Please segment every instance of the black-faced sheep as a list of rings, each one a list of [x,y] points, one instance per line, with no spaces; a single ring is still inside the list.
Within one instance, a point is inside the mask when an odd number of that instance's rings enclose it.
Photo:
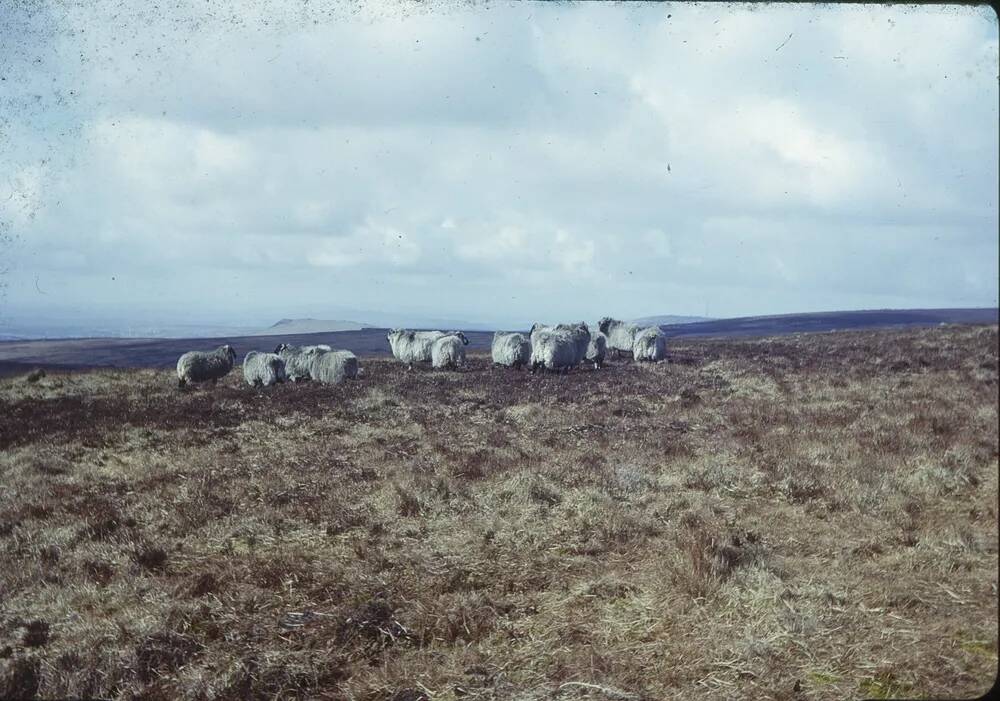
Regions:
[[[313,359],[319,354],[333,350],[330,346],[324,344],[299,347],[284,343],[280,343],[275,349],[275,353],[281,357],[285,364],[286,377],[294,382],[312,379],[310,371]]]
[[[228,344],[209,352],[203,351],[192,351],[182,354],[178,360],[176,370],[178,378],[178,386],[183,387],[188,383],[197,383],[210,381],[213,385],[232,370],[236,356],[234,349]]]

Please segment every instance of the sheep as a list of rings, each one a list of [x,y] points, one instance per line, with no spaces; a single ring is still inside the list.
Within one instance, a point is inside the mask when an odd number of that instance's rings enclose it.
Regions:
[[[337,384],[346,379],[358,377],[361,373],[356,355],[350,351],[344,350],[335,350],[316,353],[311,356],[310,374],[313,380],[327,384]]]
[[[530,360],[531,372],[535,373],[538,369],[557,370],[565,373],[578,363],[578,353],[576,339],[566,329],[546,328],[539,328],[533,327],[531,335],[531,351]]]
[[[253,386],[261,385],[266,387],[286,381],[285,363],[283,359],[275,353],[267,353],[256,351],[250,351],[245,357],[243,363],[243,376],[248,385]]]
[[[432,366],[437,369],[458,367],[464,365],[465,361],[465,351],[464,346],[467,341],[463,341],[464,336],[454,335],[446,335],[433,342],[432,349]]]
[[[600,331],[592,333],[585,359],[589,362],[593,363],[595,369],[602,367],[606,356],[607,342],[607,337]]]
[[[462,345],[468,345],[468,339],[461,331],[455,331],[446,333],[439,331],[415,331],[404,329],[391,329],[386,336],[394,357],[408,364],[408,369],[412,369],[413,363],[418,362],[427,362],[432,360],[432,345],[439,339],[446,336],[454,336],[460,339]]]
[[[192,351],[182,354],[177,362],[176,370],[178,378],[178,386],[182,388],[189,382],[194,383],[211,381],[214,386],[218,380],[228,374],[232,368],[237,355],[231,345],[226,344],[210,352],[200,351]]]
[[[497,331],[494,335],[491,350],[492,359],[494,364],[520,369],[530,361],[531,347],[530,341],[521,333]]]
[[[604,317],[598,323],[598,330],[607,337],[607,349],[615,351],[616,357],[620,357],[623,351],[631,353],[633,349],[635,338],[642,330],[638,325],[613,319],[609,317]]]
[[[281,357],[285,364],[286,377],[294,382],[312,379],[310,372],[311,363],[315,356],[322,353],[333,351],[329,345],[323,344],[298,347],[285,343],[281,343],[276,347],[274,352]]]
[[[546,326],[535,323],[531,329],[532,347],[537,333],[544,331],[553,331],[563,333],[568,335],[572,341],[574,346],[574,359],[572,363],[573,366],[578,365],[586,356],[591,334],[585,321],[573,324],[558,324],[554,326]]]
[[[636,337],[633,348],[633,356],[635,360],[660,361],[666,359],[666,338],[662,331],[659,327],[650,327],[642,330]]]

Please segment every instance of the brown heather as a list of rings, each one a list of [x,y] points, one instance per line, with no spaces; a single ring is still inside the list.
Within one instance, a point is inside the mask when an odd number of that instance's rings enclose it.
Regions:
[[[771,339],[676,341],[669,364],[638,365],[615,361],[603,370],[542,377],[492,368],[481,354],[462,372],[405,371],[397,362],[368,359],[365,378],[339,386],[289,385],[252,391],[235,371],[215,388],[177,389],[169,371],[93,371],[0,380],[0,697],[164,699],[569,699],[966,697],[985,692],[997,674],[998,333],[994,326],[806,335]]]

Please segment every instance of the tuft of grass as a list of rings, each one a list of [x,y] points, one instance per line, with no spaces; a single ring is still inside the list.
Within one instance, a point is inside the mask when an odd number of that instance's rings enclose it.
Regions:
[[[817,686],[827,686],[840,681],[840,677],[831,673],[819,671],[810,671],[807,676],[812,683]]]
[[[871,699],[883,699],[906,698],[913,689],[912,685],[897,680],[892,673],[888,672],[864,679],[859,683],[858,688],[864,698]]]
[[[160,572],[166,569],[167,565],[168,555],[167,551],[163,547],[153,544],[145,543],[138,546],[132,553],[132,558],[141,569],[153,572]]]
[[[995,660],[998,656],[997,645],[995,641],[993,642],[978,640],[968,640],[960,643],[959,647],[967,652]]]

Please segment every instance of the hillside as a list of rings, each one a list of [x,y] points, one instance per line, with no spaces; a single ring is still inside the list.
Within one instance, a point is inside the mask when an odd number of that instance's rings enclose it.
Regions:
[[[651,316],[634,319],[631,322],[642,326],[665,325],[682,324],[705,321],[712,321],[712,318],[696,316],[670,315],[661,315],[657,316]]]
[[[708,335],[713,336],[761,336],[808,332],[820,332],[914,326],[931,326],[941,324],[998,324],[998,308],[962,308],[957,309],[871,310],[825,312],[719,319],[663,326],[665,332],[670,336]]]
[[[341,385],[289,384],[256,391],[244,385],[238,368],[216,386],[178,390],[170,370],[102,370],[0,379],[0,592],[0,698],[267,699],[617,701],[696,699],[974,698],[989,689],[997,673],[998,334],[996,326],[883,330],[751,339],[676,338],[671,364],[612,363],[559,376],[494,369],[480,352],[462,372],[413,370],[381,357],[363,359],[364,377]]]
[[[271,326],[250,335],[264,336],[269,335],[292,335],[362,330],[368,328],[373,328],[371,325],[352,321],[334,320],[323,320],[308,318],[301,319],[282,319]]]

